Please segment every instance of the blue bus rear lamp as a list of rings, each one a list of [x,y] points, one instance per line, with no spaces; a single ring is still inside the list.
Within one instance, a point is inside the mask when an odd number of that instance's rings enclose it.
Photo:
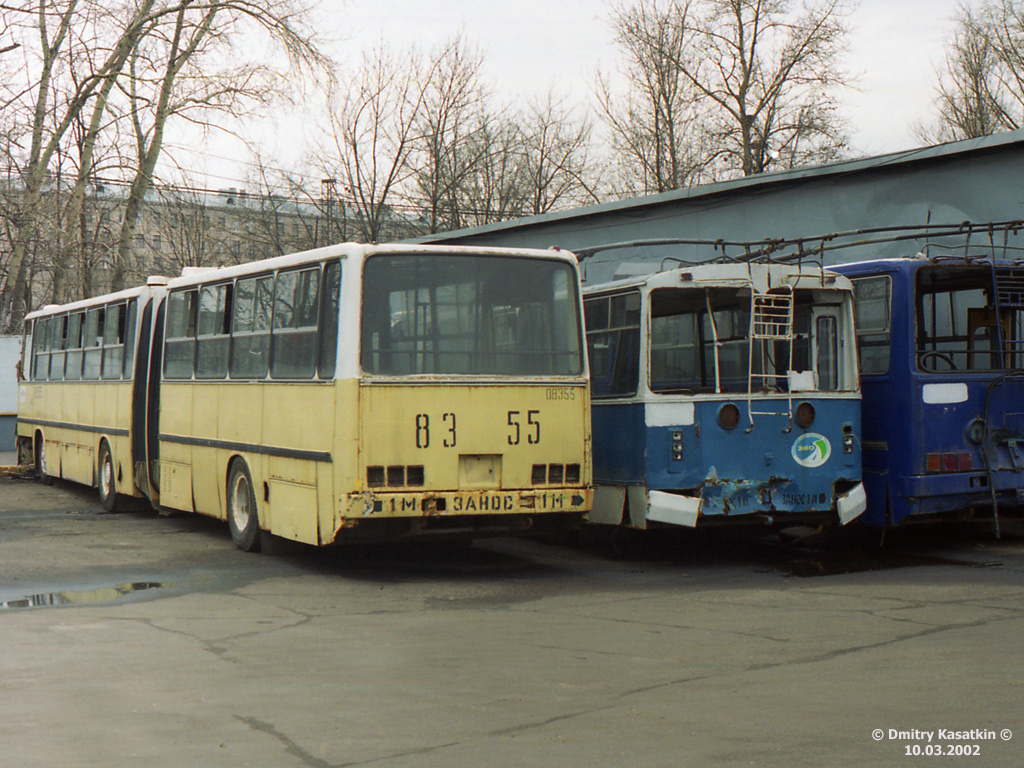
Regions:
[[[941,473],[971,471],[973,467],[973,461],[970,453],[962,452],[953,452],[941,453],[935,452],[926,454],[926,468],[928,473]]]

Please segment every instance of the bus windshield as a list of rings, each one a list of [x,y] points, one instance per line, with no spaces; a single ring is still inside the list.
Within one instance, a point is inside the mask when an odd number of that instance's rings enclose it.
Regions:
[[[383,254],[370,257],[364,266],[361,347],[362,370],[371,375],[554,375],[577,376],[583,373],[576,276],[571,265],[561,261],[524,257],[473,255]]]
[[[795,291],[790,340],[750,342],[751,291],[732,288],[709,288],[705,290],[683,289],[659,289],[651,292],[650,387],[654,393],[743,393],[758,391],[789,391],[791,374],[809,373],[815,390],[834,391],[843,388],[844,378],[838,355],[839,311],[844,294],[837,291]]]
[[[916,313],[918,367],[925,372],[932,373],[956,370],[992,370],[1020,368],[1024,362],[1020,345],[1024,335],[1024,315],[1017,301],[1001,300],[996,309],[996,290],[1000,285],[993,283],[993,274],[999,277],[1001,270],[988,265],[965,267],[961,265],[923,267],[917,272]]]

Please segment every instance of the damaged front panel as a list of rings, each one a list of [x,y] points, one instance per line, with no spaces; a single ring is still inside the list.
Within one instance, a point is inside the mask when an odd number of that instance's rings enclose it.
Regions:
[[[595,522],[627,522],[643,529],[650,523],[689,526],[744,520],[802,519],[846,524],[864,511],[860,491],[860,401],[853,329],[852,288],[848,281],[816,268],[763,264],[700,265],[588,291],[585,302],[593,379],[594,419]],[[613,488],[624,488],[617,511]]]

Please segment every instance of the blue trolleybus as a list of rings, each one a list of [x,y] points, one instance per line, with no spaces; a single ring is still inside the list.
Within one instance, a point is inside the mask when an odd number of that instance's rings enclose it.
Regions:
[[[863,520],[880,525],[895,525],[915,520],[992,514],[997,525],[1000,511],[1021,510],[1024,493],[1024,263],[981,259],[921,256],[854,263],[834,268],[850,278],[855,290],[857,330],[863,389],[863,469],[868,508]]]
[[[852,288],[847,278],[813,267],[760,262],[698,265],[592,286],[585,290],[585,312],[592,379],[595,503],[590,522],[646,529],[664,525],[696,527],[739,520],[772,524],[851,522],[865,510],[865,494],[861,482],[860,397],[853,331]]]

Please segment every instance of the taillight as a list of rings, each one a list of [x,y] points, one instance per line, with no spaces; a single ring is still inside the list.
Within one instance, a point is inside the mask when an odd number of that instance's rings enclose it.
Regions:
[[[844,454],[852,454],[854,447],[854,437],[852,427],[846,424],[843,428],[843,437],[842,441]]]
[[[387,467],[381,466],[367,466],[367,486],[372,487],[381,487],[424,486],[424,467],[420,465],[392,465]]]
[[[968,471],[972,470],[973,466],[971,453],[961,452],[956,453],[950,452],[948,453],[930,453],[926,455],[926,469],[930,473]]]

